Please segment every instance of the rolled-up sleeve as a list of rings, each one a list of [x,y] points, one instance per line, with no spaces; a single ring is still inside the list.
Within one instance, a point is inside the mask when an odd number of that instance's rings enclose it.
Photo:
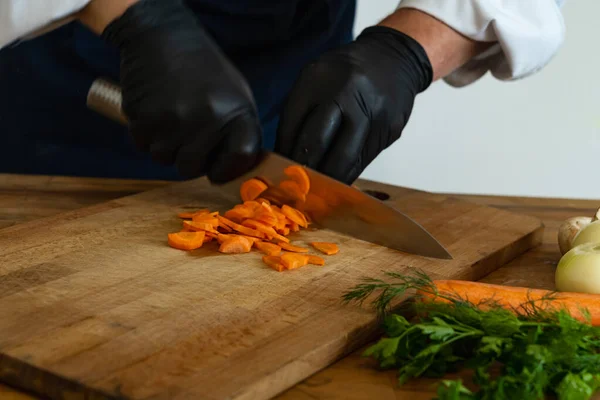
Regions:
[[[420,10],[443,22],[461,34],[476,41],[495,42],[496,44],[482,54],[474,58],[444,78],[447,83],[456,87],[468,85],[489,72],[499,80],[516,80],[532,75],[547,65],[562,45],[565,37],[565,27],[561,8],[565,0],[402,0],[397,8],[407,7]]]
[[[91,0],[0,0],[0,49],[15,41],[46,27],[82,9]]]

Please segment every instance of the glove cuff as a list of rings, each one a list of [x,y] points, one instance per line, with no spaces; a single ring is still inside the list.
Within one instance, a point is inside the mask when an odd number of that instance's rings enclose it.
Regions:
[[[378,44],[384,45],[393,50],[393,57],[402,60],[408,60],[412,62],[412,68],[409,70],[414,73],[413,79],[417,93],[423,92],[431,85],[433,78],[433,68],[425,49],[413,38],[395,29],[384,26],[372,26],[363,30],[360,35],[356,38],[356,41],[369,40],[375,40]]]
[[[102,33],[101,37],[109,43],[119,47],[123,46],[130,42],[135,40],[138,36],[156,30],[186,27],[192,26],[196,29],[203,29],[192,12],[184,3],[183,0],[141,0],[128,8],[122,15],[111,22]]]

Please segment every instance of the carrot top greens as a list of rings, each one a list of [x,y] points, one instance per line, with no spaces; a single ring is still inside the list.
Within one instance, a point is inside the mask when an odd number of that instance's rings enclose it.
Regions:
[[[384,337],[368,348],[364,354],[377,360],[382,368],[397,368],[399,372],[399,383],[403,384],[413,378],[422,377],[442,378],[448,373],[464,369],[472,371],[472,384],[467,388],[461,379],[442,381],[437,390],[437,400],[493,399],[498,400],[536,400],[552,394],[560,400],[588,400],[600,386],[600,328],[574,317],[565,309],[548,309],[539,305],[538,299],[527,302],[518,310],[504,308],[491,299],[484,307],[453,294],[437,293],[435,282],[421,271],[411,275],[387,273],[389,281],[367,278],[343,296],[343,301],[362,303],[373,294],[378,294],[371,303],[382,316]],[[421,301],[414,295],[393,311],[390,304],[413,289],[421,293],[434,293],[446,301]],[[552,303],[554,297],[550,295],[541,300]]]

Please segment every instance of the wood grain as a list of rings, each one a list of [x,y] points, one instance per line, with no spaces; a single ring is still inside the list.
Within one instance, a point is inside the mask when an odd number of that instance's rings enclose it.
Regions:
[[[180,208],[219,205],[220,199],[197,183],[182,184],[6,229],[0,233],[0,277],[12,293],[0,292],[0,339],[2,378],[55,398],[86,392],[92,397],[167,398],[268,398],[291,386],[373,338],[376,325],[369,311],[339,305],[339,296],[363,275],[377,275],[382,270],[400,270],[408,263],[425,269],[434,276],[478,279],[539,242],[541,227],[537,219],[475,205],[441,195],[433,195],[365,182],[361,187],[383,190],[440,239],[456,258],[452,261],[434,261],[405,255],[328,232],[311,233],[310,238],[340,241],[342,252],[321,269],[308,269],[299,274],[278,274],[264,268],[255,256],[221,256],[205,250],[185,255],[164,246],[166,232],[179,225],[172,215]]]

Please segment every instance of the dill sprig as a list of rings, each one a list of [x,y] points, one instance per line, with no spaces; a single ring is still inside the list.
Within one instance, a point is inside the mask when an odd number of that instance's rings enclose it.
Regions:
[[[356,302],[362,306],[365,300],[375,292],[380,291],[379,295],[371,302],[374,307],[381,315],[391,311],[391,305],[392,301],[401,297],[412,289],[425,291],[432,294],[437,292],[432,280],[427,274],[419,270],[413,270],[415,275],[404,275],[393,272],[383,272],[386,276],[397,281],[387,281],[366,277],[362,278],[362,283],[358,284],[351,290],[345,293],[342,298],[345,303]]]
[[[541,299],[530,300],[512,309],[503,308],[493,299],[485,299],[482,303],[475,304],[453,293],[438,293],[433,281],[423,271],[413,271],[412,276],[386,272],[387,280],[367,278],[342,296],[345,303],[354,302],[362,304],[372,295],[379,292],[371,304],[383,318],[384,336],[366,350],[364,355],[375,358],[382,368],[397,368],[399,384],[403,384],[411,379],[424,376],[443,378],[446,373],[466,369],[471,371],[476,392],[468,389],[461,380],[443,380],[438,387],[437,400],[507,399],[537,400],[551,394],[561,400],[588,400],[600,387],[600,329],[575,318],[565,309],[547,307],[554,299],[553,293]],[[406,296],[410,289],[444,298],[448,302],[431,302],[411,301],[416,295]],[[409,306],[410,320],[391,308],[392,302],[402,297]]]

